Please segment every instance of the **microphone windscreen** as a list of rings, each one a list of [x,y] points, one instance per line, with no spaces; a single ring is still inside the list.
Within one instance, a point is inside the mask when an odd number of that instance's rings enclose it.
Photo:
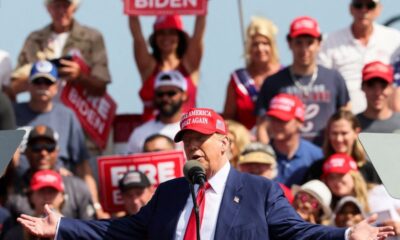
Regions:
[[[201,171],[199,172],[205,173],[205,171],[203,167],[199,161],[195,160],[190,160],[186,162],[183,168],[183,172],[186,179],[187,178],[190,182],[193,176],[193,173],[196,172]]]

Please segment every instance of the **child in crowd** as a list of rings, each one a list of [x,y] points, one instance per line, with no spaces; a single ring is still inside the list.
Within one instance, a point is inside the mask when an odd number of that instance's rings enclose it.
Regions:
[[[43,216],[45,212],[44,206],[47,204],[55,211],[61,214],[62,206],[65,200],[64,187],[63,181],[61,175],[55,171],[51,170],[40,170],[35,173],[32,177],[30,182],[30,186],[29,201],[33,208],[35,216]],[[4,240],[24,240],[39,239],[32,236],[24,229],[19,225],[17,225],[5,234]]]
[[[292,204],[295,209],[302,218],[307,221],[316,224],[323,224],[327,225],[331,214],[330,206],[332,197],[331,193],[327,186],[322,182],[318,180],[312,180],[297,188],[297,186],[293,186],[295,194],[293,203]]]
[[[366,215],[361,205],[356,198],[355,198],[351,196],[346,196],[341,199],[338,203],[335,209],[334,214],[332,218],[332,224],[337,227],[351,227],[360,222],[366,217]]]

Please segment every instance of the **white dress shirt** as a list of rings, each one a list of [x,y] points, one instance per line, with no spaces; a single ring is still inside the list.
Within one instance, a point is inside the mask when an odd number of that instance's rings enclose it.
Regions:
[[[201,239],[214,239],[218,215],[224,191],[226,183],[230,169],[230,165],[228,160],[225,165],[212,177],[208,181],[211,187],[205,193],[205,204],[203,218],[200,231]],[[183,240],[188,222],[193,208],[193,204],[192,199],[190,194],[184,208],[179,218],[176,230],[175,236],[175,240]],[[199,186],[195,184],[196,193]]]

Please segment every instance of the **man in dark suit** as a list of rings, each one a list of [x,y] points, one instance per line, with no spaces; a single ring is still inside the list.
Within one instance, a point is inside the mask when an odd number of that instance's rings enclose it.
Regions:
[[[183,115],[181,122],[181,129],[174,138],[176,142],[183,140],[185,152],[188,159],[199,161],[204,168],[207,176],[207,181],[205,190],[196,185],[195,190],[199,189],[198,198],[201,192],[205,195],[204,213],[202,217],[201,232],[202,239],[325,239],[349,239],[353,240],[382,239],[389,235],[393,235],[392,227],[373,227],[369,225],[376,217],[364,221],[350,229],[344,229],[314,225],[303,221],[287,201],[278,185],[270,180],[256,176],[240,173],[231,167],[229,163],[230,145],[224,120],[211,109],[204,109],[196,108]],[[18,220],[23,226],[33,233],[41,237],[56,237],[56,239],[182,239],[194,239],[189,237],[188,224],[190,227],[193,204],[190,197],[189,184],[185,179],[179,178],[161,184],[148,204],[140,210],[138,214],[120,219],[99,221],[84,221],[62,218],[56,214],[47,206],[47,216],[43,218],[36,218],[22,214]]]

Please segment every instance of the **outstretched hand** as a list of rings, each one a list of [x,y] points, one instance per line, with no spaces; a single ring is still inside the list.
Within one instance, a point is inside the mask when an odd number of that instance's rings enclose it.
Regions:
[[[379,215],[375,214],[371,216],[352,227],[349,237],[350,240],[382,240],[389,236],[393,236],[395,235],[394,228],[391,226],[375,227],[370,225],[373,223],[377,220],[378,216]]]
[[[20,224],[32,234],[39,237],[53,238],[55,235],[58,222],[62,216],[54,211],[46,204],[45,207],[46,217],[42,218],[33,217],[28,215],[22,214],[17,220]]]

